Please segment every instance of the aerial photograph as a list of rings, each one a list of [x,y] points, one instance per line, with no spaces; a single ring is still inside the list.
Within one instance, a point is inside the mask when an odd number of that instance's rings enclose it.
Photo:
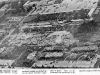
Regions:
[[[86,68],[100,68],[100,0],[0,0],[0,68],[29,68],[33,69],[40,68],[44,69],[47,68]]]

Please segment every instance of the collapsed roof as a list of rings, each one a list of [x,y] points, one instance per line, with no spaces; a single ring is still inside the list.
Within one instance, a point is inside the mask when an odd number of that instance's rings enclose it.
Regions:
[[[55,4],[47,6],[39,7],[35,10],[36,11],[31,14],[33,15],[38,13],[39,14],[45,14],[56,13],[65,12],[69,12],[75,10],[85,9],[89,9],[96,8],[99,2],[99,0],[64,0],[59,4]]]
[[[59,21],[60,20],[64,20],[71,21],[72,19],[76,19],[74,20],[79,19],[84,19],[89,18],[87,19],[92,19],[92,17],[97,8],[97,7],[99,4],[99,0],[94,0],[96,1],[92,0],[64,0],[59,4],[54,4],[46,6],[37,6],[37,9],[28,17],[24,20],[24,24],[25,23],[31,22],[30,23],[34,22],[47,21],[51,20],[55,20]]]

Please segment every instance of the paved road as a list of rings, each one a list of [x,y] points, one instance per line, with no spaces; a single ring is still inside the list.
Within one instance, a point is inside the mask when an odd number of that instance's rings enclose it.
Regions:
[[[34,12],[34,9],[32,9],[28,14],[28,15],[23,18],[19,23],[17,26],[17,28],[18,28],[23,25],[23,21],[33,12]],[[4,39],[0,41],[0,46],[3,42],[3,41],[7,39],[16,29],[15,27],[14,29],[12,29],[9,33]]]

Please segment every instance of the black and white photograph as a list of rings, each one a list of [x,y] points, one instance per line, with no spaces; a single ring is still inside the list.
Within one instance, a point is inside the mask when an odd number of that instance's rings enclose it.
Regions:
[[[95,69],[100,68],[100,0],[0,0],[0,69],[11,69],[18,68],[45,69],[82,69],[80,68],[89,69]]]

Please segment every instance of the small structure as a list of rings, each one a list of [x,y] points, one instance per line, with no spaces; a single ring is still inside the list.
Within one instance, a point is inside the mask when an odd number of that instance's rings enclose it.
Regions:
[[[40,2],[38,1],[33,1],[35,2],[27,1],[23,6],[25,10],[27,10],[33,7],[37,7],[35,6]]]

